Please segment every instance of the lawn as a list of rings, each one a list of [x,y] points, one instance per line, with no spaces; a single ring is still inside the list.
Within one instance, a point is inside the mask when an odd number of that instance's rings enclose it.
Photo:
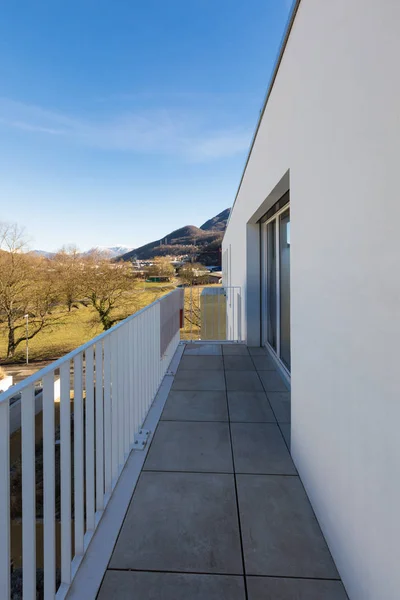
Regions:
[[[64,312],[60,315],[61,323],[40,333],[29,341],[29,354],[30,362],[45,360],[54,360],[78,347],[102,332],[102,327],[98,321],[96,312],[92,307],[79,304],[79,308],[73,308],[70,313]],[[118,316],[125,318],[141,309],[175,288],[175,284],[145,283],[143,282],[135,289],[125,295],[116,312]],[[0,361],[4,364],[8,362],[23,362],[25,358],[26,347],[24,342],[18,347],[15,357],[12,361],[6,361],[6,333],[5,329],[0,329]]]
[[[98,321],[96,312],[92,307],[79,304],[79,308],[73,308],[71,312],[63,312],[61,316],[61,324],[45,330],[29,341],[29,354],[30,362],[49,360],[54,360],[64,355],[83,344],[102,332],[102,327]],[[125,295],[116,313],[120,317],[125,318],[141,309],[175,288],[178,281],[174,281],[170,284],[150,283],[140,283],[138,287]],[[200,336],[200,295],[205,286],[185,287],[185,325],[180,337],[184,340],[198,340]],[[18,348],[14,360],[6,362],[6,333],[5,329],[0,329],[0,360],[1,364],[14,363],[23,363],[25,359],[25,341]],[[212,285],[207,287],[221,287]]]

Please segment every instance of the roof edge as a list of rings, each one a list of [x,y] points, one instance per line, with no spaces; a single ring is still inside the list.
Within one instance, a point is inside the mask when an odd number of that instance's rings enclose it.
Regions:
[[[251,142],[250,147],[234,201],[232,205],[225,230],[224,238],[233,212],[233,210],[240,191],[253,148],[267,105],[270,96],[278,73],[279,69],[292,29],[301,1],[302,0],[295,0],[293,3],[282,39],[276,60],[275,61],[265,97]]]

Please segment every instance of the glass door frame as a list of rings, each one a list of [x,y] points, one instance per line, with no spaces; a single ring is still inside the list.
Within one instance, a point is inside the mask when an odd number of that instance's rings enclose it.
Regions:
[[[283,207],[278,210],[267,220],[260,222],[261,250],[261,259],[260,263],[261,267],[261,342],[273,355],[290,378],[290,371],[280,357],[281,349],[281,296],[280,273],[281,269],[280,242],[280,216],[290,209],[290,202],[287,202]],[[267,290],[268,264],[268,244],[267,235],[268,225],[274,222],[275,232],[275,237],[276,301],[276,351],[268,341],[268,294]]]

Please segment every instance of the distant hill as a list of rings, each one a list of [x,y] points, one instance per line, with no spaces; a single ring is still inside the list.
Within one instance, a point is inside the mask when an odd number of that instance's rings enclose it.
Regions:
[[[105,256],[109,258],[115,258],[127,253],[133,250],[133,247],[119,245],[117,246],[109,247],[101,246],[97,246],[92,248],[87,251],[82,253],[84,255],[89,255],[98,252],[102,253]]]
[[[92,248],[87,251],[81,253],[82,256],[87,256],[92,254],[95,252],[101,252],[105,257],[110,259],[118,257],[134,249],[131,247],[119,245],[119,246],[108,247],[104,246],[97,246]],[[41,250],[33,250],[28,253],[37,256],[41,256],[47,258],[54,258],[55,253]]]
[[[200,228],[192,225],[188,225],[172,232],[159,240],[147,244],[120,256],[120,259],[125,260],[137,259],[142,260],[147,260],[157,256],[161,256],[170,255],[175,256],[188,254],[192,254],[198,262],[210,265],[219,265],[221,261],[220,254],[220,248],[228,217],[231,209],[226,209],[203,224]]]
[[[33,251],[29,251],[28,254],[35,256],[47,258],[53,258],[55,255],[55,253],[42,250],[31,250]]]
[[[226,228],[227,221],[230,213],[230,209],[228,208],[223,211],[214,217],[205,222],[200,228],[201,229],[207,231],[220,231],[224,232]]]

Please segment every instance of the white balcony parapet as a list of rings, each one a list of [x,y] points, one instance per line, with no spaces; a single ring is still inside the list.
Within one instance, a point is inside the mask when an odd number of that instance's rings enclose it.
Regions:
[[[185,316],[187,328],[185,335],[186,341],[242,342],[243,338],[241,325],[242,311],[242,298],[240,286],[199,286],[191,286],[186,297],[185,310]]]
[[[22,554],[23,600],[36,599],[36,484],[35,461],[35,384],[42,381],[43,443],[43,536],[44,598],[48,600],[64,597],[82,560],[131,450],[141,445],[135,442],[180,340],[179,328],[182,321],[183,289],[177,289],[148,306],[0,395],[0,529],[2,533],[0,548],[0,599],[5,600],[11,598],[10,489],[10,400],[20,394],[21,416],[22,487]],[[56,529],[55,525],[56,463],[55,401],[59,399],[60,414],[60,453],[61,557],[60,581],[58,591],[56,587]],[[60,377],[55,389],[56,373],[59,369]],[[73,493],[73,519],[72,514],[72,489]]]

